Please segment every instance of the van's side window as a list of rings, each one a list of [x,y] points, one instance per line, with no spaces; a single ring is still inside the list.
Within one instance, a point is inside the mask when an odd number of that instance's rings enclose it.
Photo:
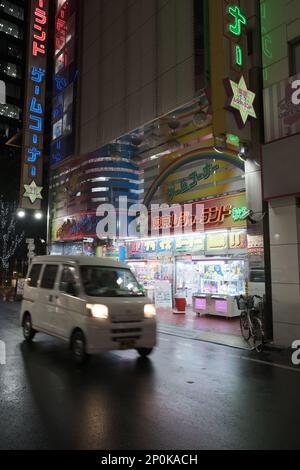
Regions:
[[[28,285],[31,287],[37,287],[37,283],[39,278],[42,266],[41,264],[34,264],[31,269],[28,278]]]
[[[58,266],[56,265],[46,265],[42,278],[41,284],[41,288],[49,289],[53,289],[55,284],[56,274],[57,276]]]
[[[61,277],[60,286],[60,291],[64,292],[71,295],[76,295],[77,291],[75,276],[75,268],[70,266],[64,266],[63,269]]]

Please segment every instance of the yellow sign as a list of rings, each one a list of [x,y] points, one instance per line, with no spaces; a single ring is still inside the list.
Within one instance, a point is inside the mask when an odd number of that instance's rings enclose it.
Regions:
[[[244,127],[249,117],[256,118],[256,114],[254,108],[253,103],[256,96],[255,93],[247,89],[247,85],[243,76],[241,76],[239,83],[235,83],[234,81],[230,80],[225,80],[225,86],[230,97],[227,107],[232,110],[236,112],[239,127]]]
[[[207,249],[223,249],[227,248],[228,243],[227,240],[227,232],[223,234],[214,234],[212,235],[208,234],[207,237]]]

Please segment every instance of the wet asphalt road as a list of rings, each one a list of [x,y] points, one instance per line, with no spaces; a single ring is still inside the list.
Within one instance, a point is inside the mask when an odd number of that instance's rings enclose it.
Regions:
[[[32,346],[24,344],[18,322],[17,308],[19,304],[0,304],[0,339],[6,341],[7,363],[0,366],[0,449],[172,449],[300,449],[299,423],[300,419],[299,395],[300,387],[300,368],[292,369],[270,364],[260,363],[261,359],[284,363],[279,352],[260,356],[239,350],[163,334],[159,335],[160,345],[150,359],[139,359],[134,351],[115,352],[93,357],[89,365],[82,370],[75,367],[66,345],[45,335],[37,335]]]

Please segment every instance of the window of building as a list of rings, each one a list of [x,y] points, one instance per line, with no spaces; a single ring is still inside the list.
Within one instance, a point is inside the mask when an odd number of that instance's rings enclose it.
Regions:
[[[54,98],[53,103],[52,120],[55,121],[62,117],[63,111],[63,94],[59,94]]]
[[[71,107],[68,111],[68,112],[63,115],[63,134],[66,135],[70,134],[72,131],[72,109]]]
[[[22,53],[22,48],[16,45],[9,44],[7,48],[7,54],[12,57],[14,57],[18,59],[22,59],[23,54]]]
[[[8,139],[10,134],[10,128],[7,124],[1,123],[0,124],[0,139]]]
[[[75,41],[73,37],[67,44],[65,48],[65,54],[64,52],[65,58],[65,65],[66,67],[70,65],[71,65],[75,58]]]
[[[63,7],[66,2],[66,0],[57,0],[57,11],[58,11]]]
[[[19,119],[20,117],[21,109],[17,106],[10,104],[0,104],[0,115],[3,116],[14,119]]]
[[[53,137],[52,135],[53,140],[57,139],[58,138],[62,135],[62,119],[59,120],[53,124]]]
[[[4,12],[5,13],[21,20],[24,20],[24,10],[23,8],[12,3],[6,0],[0,0],[0,11]]]
[[[0,73],[2,73],[10,77],[16,78],[20,78],[21,76],[21,72],[20,67],[16,64],[8,62],[0,61]]]
[[[0,32],[4,32],[6,34],[14,37],[18,39],[23,39],[23,34],[21,28],[17,25],[3,19],[1,19],[0,22]]]
[[[66,89],[64,93],[64,111],[65,113],[68,109],[71,104],[72,106],[73,100],[73,83],[66,88]]]
[[[55,65],[55,72],[56,74],[65,67],[65,57],[64,53],[62,53],[56,58]]]
[[[49,289],[53,289],[55,284],[56,277],[58,269],[58,266],[56,265],[47,265],[45,268],[42,279],[41,284],[41,288]]]
[[[300,74],[300,38],[298,38],[298,39],[290,43],[290,75],[293,76],[297,74]]]
[[[6,83],[6,92],[7,96],[12,98],[19,99],[21,98],[21,90],[20,86],[12,83]]]
[[[75,37],[76,22],[75,17],[75,12],[69,19],[67,22],[67,28],[66,43],[70,41],[71,39]]]

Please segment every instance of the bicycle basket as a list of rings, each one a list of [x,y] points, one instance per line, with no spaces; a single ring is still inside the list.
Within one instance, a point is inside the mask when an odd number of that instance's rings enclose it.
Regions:
[[[254,301],[253,297],[246,297],[240,296],[242,297],[236,297],[237,305],[238,309],[242,311],[244,310],[251,309],[254,307]]]

